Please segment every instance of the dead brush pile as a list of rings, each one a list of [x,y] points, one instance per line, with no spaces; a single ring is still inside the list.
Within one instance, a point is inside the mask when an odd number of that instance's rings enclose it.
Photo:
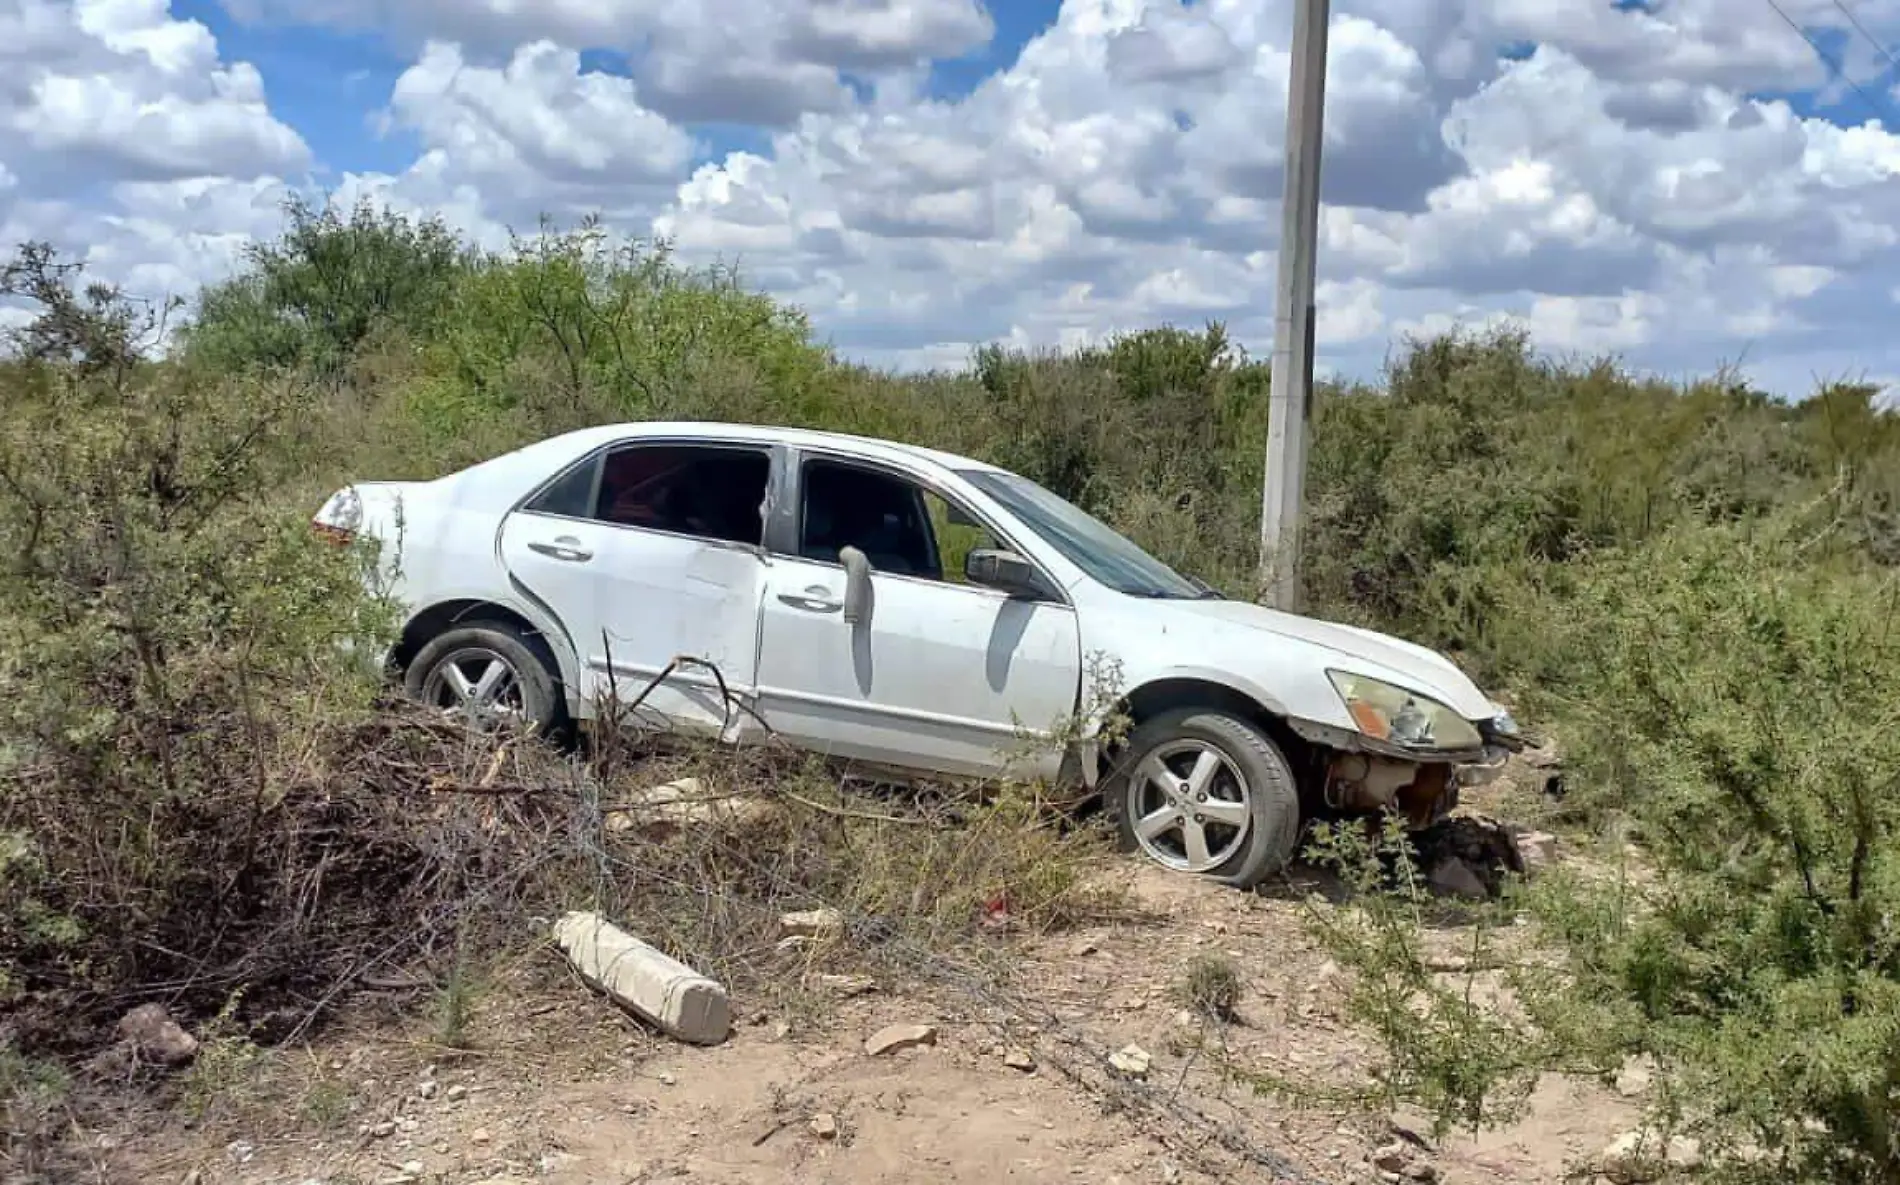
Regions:
[[[633,928],[649,941],[728,985],[736,994],[793,1006],[813,985],[854,979],[885,984],[944,978],[998,984],[1009,978],[1008,938],[1056,931],[1126,913],[1120,893],[1097,877],[1108,838],[1037,799],[1032,788],[1014,785],[951,790],[892,790],[841,777],[820,762],[770,746],[735,751],[704,749],[647,761],[601,784],[607,798],[580,807],[562,846],[579,855],[565,907],[597,909]]]
[[[138,799],[26,759],[0,779],[0,833],[28,837],[9,873],[16,924],[0,932],[0,962],[11,970],[6,1026],[19,1049],[71,1058],[106,1046],[117,1018],[135,1005],[158,1001],[185,1023],[222,1014],[261,1044],[307,1033],[355,990],[393,983],[442,983],[464,959],[497,956],[545,939],[545,921],[571,908],[598,909],[741,992],[796,993],[822,971],[900,977],[933,960],[978,956],[1007,934],[1058,929],[1117,910],[1116,896],[1089,880],[1089,863],[1103,849],[1092,831],[1070,831],[1019,788],[963,796],[874,793],[778,752],[717,750],[608,762],[532,741],[474,737],[420,710],[390,702],[358,720],[322,721],[292,736],[198,732],[173,742],[198,760],[200,790]],[[782,914],[824,910],[818,933],[787,943]]]
[[[0,832],[18,837],[7,888],[17,923],[0,932],[0,962],[9,968],[8,1027],[26,1051],[73,1055],[99,1048],[119,1015],[138,1004],[158,1001],[182,1020],[209,1017],[229,1007],[257,1039],[273,1040],[303,1029],[351,984],[398,960],[409,963],[434,957],[444,921],[475,899],[506,904],[522,891],[537,865],[505,845],[527,829],[484,828],[484,817],[444,790],[479,778],[482,753],[458,732],[415,714],[389,710],[364,719],[321,722],[293,736],[222,735],[208,728],[172,740],[174,762],[190,757],[199,775],[190,793],[133,795],[111,781],[74,778],[50,760],[21,760],[0,783]]]

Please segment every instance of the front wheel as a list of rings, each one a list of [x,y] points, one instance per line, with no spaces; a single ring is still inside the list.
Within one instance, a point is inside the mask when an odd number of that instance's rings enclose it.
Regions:
[[[1300,810],[1293,774],[1284,756],[1266,733],[1250,721],[1213,709],[1183,709],[1159,715],[1136,728],[1125,747],[1126,758],[1105,790],[1118,821],[1122,844],[1170,870],[1206,876],[1236,888],[1251,888],[1283,868],[1292,857],[1299,836]]]

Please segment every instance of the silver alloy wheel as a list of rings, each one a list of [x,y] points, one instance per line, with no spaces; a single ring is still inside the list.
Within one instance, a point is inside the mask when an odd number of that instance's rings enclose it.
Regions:
[[[1129,805],[1135,839],[1144,853],[1165,867],[1199,874],[1220,867],[1242,849],[1251,827],[1252,817],[1249,786],[1235,763],[1215,745],[1197,739],[1185,738],[1156,745],[1135,769]]]
[[[443,658],[429,673],[423,687],[423,701],[453,718],[465,719],[476,728],[485,729],[507,721],[521,720],[525,713],[525,699],[520,674],[506,657],[487,647],[472,646],[458,649]]]

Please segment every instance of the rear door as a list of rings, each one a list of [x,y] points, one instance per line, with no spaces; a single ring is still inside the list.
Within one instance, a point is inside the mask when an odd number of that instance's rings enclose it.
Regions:
[[[967,510],[909,474],[839,456],[799,455],[793,515],[780,516],[762,606],[758,683],[761,711],[773,728],[809,749],[901,768],[980,777],[1005,771],[1054,774],[1061,755],[1030,738],[1046,734],[1076,707],[1081,665],[1076,614],[1067,604],[1019,599],[963,581],[962,556],[988,529],[978,525],[951,526],[951,519],[973,519]],[[845,574],[837,554],[848,543],[871,559],[873,595],[869,620],[854,626],[843,621]]]
[[[630,440],[599,451],[554,479],[504,522],[500,547],[513,581],[564,626],[583,670],[586,716],[633,711],[645,724],[689,730],[742,734],[748,715],[730,702],[749,703],[754,694],[758,617],[766,567],[761,545],[774,456],[770,446],[714,439]]]

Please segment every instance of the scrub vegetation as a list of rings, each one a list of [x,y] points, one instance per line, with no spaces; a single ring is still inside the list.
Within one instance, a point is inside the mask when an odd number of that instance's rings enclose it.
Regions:
[[[240,274],[178,307],[148,308],[33,245],[0,271],[0,291],[28,315],[0,369],[0,1084],[9,1100],[0,1163],[44,1162],[64,1083],[131,1005],[162,999],[183,1018],[224,1018],[261,1043],[305,1032],[363,975],[420,958],[454,983],[530,917],[576,897],[648,921],[672,948],[739,976],[763,932],[705,914],[705,883],[791,909],[835,900],[898,922],[904,940],[943,943],[998,912],[1045,931],[1115,907],[1081,887],[1089,835],[1052,830],[1021,787],[968,803],[906,805],[934,831],[793,764],[772,767],[776,821],[745,840],[622,865],[602,858],[612,797],[635,759],[608,750],[563,757],[524,743],[484,749],[394,704],[338,650],[386,638],[391,610],[359,587],[361,556],[314,537],[307,521],[324,494],[354,478],[428,478],[545,435],[597,422],[660,418],[742,420],[838,429],[968,453],[1020,471],[1102,516],[1178,569],[1251,598],[1269,371],[1213,326],[1151,329],[1065,353],[983,349],[958,371],[894,376],[845,362],[792,310],[728,270],[684,268],[663,247],[548,227],[496,254],[474,250],[443,227],[379,210],[291,207],[281,238],[253,250]],[[1537,921],[1510,964],[1521,1009],[1477,1018],[1469,994],[1439,989],[1417,957],[1422,899],[1388,877],[1345,878],[1361,892],[1321,925],[1389,1059],[1379,1081],[1460,1123],[1497,1117],[1538,1069],[1602,1069],[1647,1054],[1672,1083],[1658,1115],[1717,1149],[1700,1171],[1764,1180],[1900,1182],[1900,595],[1900,421],[1851,381],[1785,403],[1726,371],[1686,384],[1634,377],[1610,360],[1558,362],[1512,332],[1410,341],[1379,382],[1323,388],[1311,442],[1305,588],[1309,610],[1446,649],[1563,745],[1566,787],[1558,825],[1641,867],[1560,871],[1520,889],[1500,907]],[[1187,990],[1208,1011],[1231,1010],[1231,985],[1198,966]],[[754,760],[727,756],[706,767],[714,780],[762,779]],[[1378,855],[1334,836],[1323,853],[1352,872]]]

